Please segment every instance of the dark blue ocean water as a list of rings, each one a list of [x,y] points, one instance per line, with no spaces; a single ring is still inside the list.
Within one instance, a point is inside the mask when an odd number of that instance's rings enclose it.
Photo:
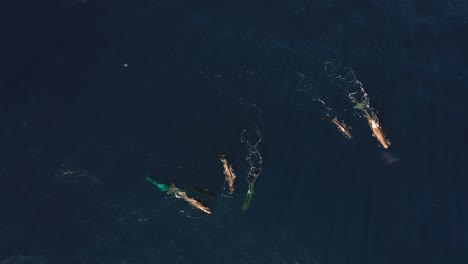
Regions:
[[[111,264],[182,263],[304,263],[319,264],[468,263],[468,185],[466,163],[466,123],[465,108],[468,78],[468,3],[464,1],[342,1],[322,0],[258,1],[68,0],[32,1],[14,0],[0,3],[0,264],[96,263]],[[255,195],[246,214],[241,209],[247,188],[248,150],[241,140],[242,130],[262,132],[258,148],[263,160],[262,171],[255,183]],[[392,145],[385,152],[375,140],[365,118],[358,116],[347,94],[358,91],[360,82],[367,93],[371,105]],[[213,215],[206,215],[145,181],[145,174],[165,184],[174,183],[210,207]],[[225,154],[237,174],[235,194],[229,195],[218,154]],[[335,115],[352,127],[353,138],[347,141],[329,121]],[[385,157],[397,160],[390,165]],[[324,108],[316,99],[325,101]],[[207,189],[210,194],[195,190]]]

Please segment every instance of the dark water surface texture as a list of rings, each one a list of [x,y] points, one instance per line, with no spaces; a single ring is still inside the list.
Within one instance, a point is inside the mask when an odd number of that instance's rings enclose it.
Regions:
[[[97,263],[112,264],[181,263],[302,263],[321,264],[468,263],[468,187],[466,159],[467,134],[465,110],[468,78],[468,2],[459,0],[443,1],[343,1],[323,0],[257,1],[71,0],[29,1],[17,0],[0,2],[0,264]],[[372,135],[366,120],[355,111],[347,95],[356,91],[361,82],[392,146],[385,152]],[[174,183],[209,206],[214,214],[206,215],[145,181],[145,174],[164,184]],[[248,145],[240,139],[245,129],[252,146],[261,137],[257,148],[261,156],[250,156],[263,170],[255,176],[255,194],[246,214],[241,211],[248,184]],[[237,174],[235,193],[230,196],[218,154],[225,154]],[[351,127],[353,138],[347,141],[330,121],[334,115]]]

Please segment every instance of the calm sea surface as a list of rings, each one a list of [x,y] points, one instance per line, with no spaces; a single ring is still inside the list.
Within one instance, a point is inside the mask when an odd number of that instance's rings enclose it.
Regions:
[[[465,110],[468,78],[468,3],[464,1],[332,1],[258,1],[68,0],[34,1],[14,0],[0,3],[0,264],[76,264],[218,263],[367,264],[421,263],[468,264],[468,187],[466,157],[467,131]],[[234,193],[230,195],[219,154],[223,154],[237,176]],[[213,214],[208,215],[180,199],[182,191],[209,207]],[[384,150],[368,124],[377,121],[391,146]],[[165,185],[174,184],[179,190],[170,195],[145,180],[145,176]],[[254,194],[247,212],[241,212],[250,181],[255,183]],[[352,134],[349,140],[337,128],[334,119]],[[364,110],[355,107],[364,100]]]

